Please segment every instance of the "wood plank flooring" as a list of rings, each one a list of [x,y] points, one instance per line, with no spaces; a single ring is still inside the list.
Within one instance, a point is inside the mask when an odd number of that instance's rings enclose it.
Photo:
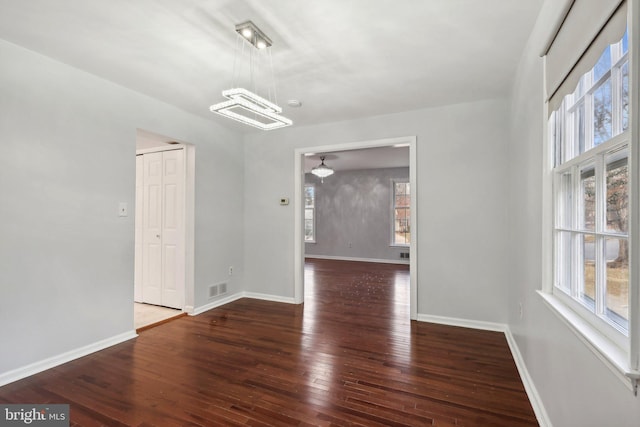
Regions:
[[[242,299],[194,317],[183,317],[141,333],[138,338],[0,388],[0,403],[70,403],[72,426],[445,426],[538,426],[503,334],[409,321],[408,292],[409,275],[407,266],[308,259],[305,268],[306,303],[302,306],[248,299]]]

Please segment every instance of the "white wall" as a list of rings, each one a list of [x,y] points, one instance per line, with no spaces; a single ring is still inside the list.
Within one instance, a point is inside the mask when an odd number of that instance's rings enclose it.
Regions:
[[[494,322],[506,322],[507,236],[507,152],[507,103],[501,99],[455,105],[365,119],[306,127],[292,127],[273,132],[248,135],[245,140],[245,283],[248,291],[293,298],[294,280],[294,205],[279,206],[279,197],[294,197],[294,149],[411,135],[417,135],[418,229],[418,313]]]
[[[2,149],[0,160],[0,219],[0,374],[133,330],[133,306],[135,151],[136,129],[143,128],[196,145],[196,250],[195,295],[196,306],[206,304],[206,286],[227,278],[227,266],[233,264],[242,272],[242,229],[237,216],[243,209],[243,153],[241,137],[208,121],[17,46],[0,40],[0,138]],[[117,202],[128,202],[130,215],[124,219],[117,216]],[[230,286],[230,293],[242,288],[241,275]]]
[[[640,398],[634,397],[632,393],[544,304],[536,292],[542,288],[542,170],[543,126],[545,118],[543,114],[543,68],[538,53],[543,31],[539,23],[521,60],[511,101],[509,154],[510,166],[508,177],[509,187],[510,236],[508,301],[509,325],[553,425],[557,427],[572,426],[638,426],[640,422]],[[518,305],[523,302],[523,320],[519,318]]]

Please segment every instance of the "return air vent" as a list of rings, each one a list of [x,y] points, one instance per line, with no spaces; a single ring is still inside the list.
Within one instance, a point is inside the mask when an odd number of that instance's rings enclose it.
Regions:
[[[226,293],[227,291],[227,283],[223,282],[224,283],[215,284],[210,286],[209,289],[209,299],[213,298]]]

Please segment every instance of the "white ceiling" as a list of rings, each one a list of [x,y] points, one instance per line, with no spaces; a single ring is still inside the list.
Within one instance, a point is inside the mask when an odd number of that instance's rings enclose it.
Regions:
[[[25,47],[240,131],[259,131],[210,113],[209,105],[222,101],[221,90],[231,87],[236,40],[235,24],[251,19],[273,40],[272,54],[278,87],[278,100],[284,110],[283,115],[292,118],[295,126],[357,118],[508,95],[519,58],[543,0],[247,0],[0,0],[0,38]],[[303,102],[303,107],[295,109],[283,104],[292,97]]]

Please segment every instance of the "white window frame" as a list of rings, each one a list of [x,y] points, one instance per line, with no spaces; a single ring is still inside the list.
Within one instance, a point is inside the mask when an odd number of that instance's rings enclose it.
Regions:
[[[315,184],[305,184],[305,207],[304,205],[305,212],[305,216],[302,218],[306,225],[306,214],[307,210],[311,210],[313,213],[312,236],[312,240],[307,240],[306,236],[306,232],[304,238],[305,243],[316,243],[316,188]],[[306,190],[307,186],[313,188],[313,207],[306,207]],[[306,226],[305,229],[306,230]]]
[[[396,179],[391,181],[391,242],[390,246],[395,247],[410,247],[410,243],[397,243],[396,240],[395,226],[396,220],[396,215],[395,213],[397,208],[395,203],[396,197],[396,184],[405,184],[409,185],[409,191],[411,191],[409,179]],[[411,202],[408,207],[399,207],[402,209],[407,209],[409,212],[409,218],[411,218],[412,212]],[[409,235],[409,239],[411,242],[412,236],[411,228],[410,227]],[[407,226],[411,227],[411,220]]]
[[[581,102],[585,102],[585,150],[583,154],[574,151],[578,142],[570,141],[568,152],[563,153],[563,159],[572,158],[555,169],[558,153],[554,149],[555,132],[563,132],[565,137],[572,137],[568,126],[563,127],[545,120],[545,134],[543,176],[543,240],[543,286],[539,293],[550,308],[587,346],[601,360],[637,395],[640,372],[640,271],[639,257],[640,249],[639,227],[640,213],[639,128],[640,123],[639,102],[637,94],[640,46],[632,41],[640,29],[632,17],[640,8],[640,0],[631,0],[628,6],[628,54],[611,57],[611,70],[593,83],[593,70],[584,79],[593,84],[580,99],[573,100],[573,94],[566,98],[559,111],[561,116],[575,112],[575,106]],[[628,231],[629,259],[629,318],[628,337],[577,302],[570,294],[556,287],[555,242],[557,220],[555,206],[557,199],[556,191],[558,183],[557,177],[562,173],[590,161],[602,168],[602,160],[605,154],[626,145],[628,149],[628,161],[629,227]],[[593,93],[610,76],[612,87],[612,133],[614,137],[589,151],[593,144],[593,116],[589,116],[593,108],[588,104]],[[627,130],[617,135],[616,130],[622,127],[616,108],[621,107],[620,94],[616,87],[616,82],[621,80],[622,65],[628,58],[629,80],[629,110]],[[564,105],[567,99],[573,101],[569,107]],[[545,115],[548,111],[549,104],[545,102]],[[566,120],[565,124],[572,124],[574,120]]]
[[[629,350],[628,332],[605,316],[605,293],[603,277],[597,278],[593,311],[588,308],[586,303],[581,301],[579,284],[582,280],[582,249],[578,241],[580,236],[593,236],[595,240],[596,263],[605,268],[603,241],[607,238],[625,238],[630,241],[628,234],[606,231],[606,202],[604,198],[606,193],[606,159],[609,154],[624,150],[628,153],[628,132],[625,132],[554,169],[554,202],[558,204],[563,195],[561,180],[563,175],[569,173],[572,179],[569,190],[572,196],[569,212],[564,211],[561,206],[554,208],[555,223],[554,227],[554,285],[551,292],[564,303],[580,315],[601,333],[624,350]],[[575,196],[580,194],[581,178],[581,170],[595,168],[596,194],[596,216],[595,229],[587,230],[581,227],[581,215],[584,211],[581,198]],[[571,270],[571,284],[562,283],[562,272],[557,264],[560,257],[557,252],[560,234],[571,235],[572,255],[570,265],[562,265]],[[561,216],[571,216],[570,224],[563,224]]]

